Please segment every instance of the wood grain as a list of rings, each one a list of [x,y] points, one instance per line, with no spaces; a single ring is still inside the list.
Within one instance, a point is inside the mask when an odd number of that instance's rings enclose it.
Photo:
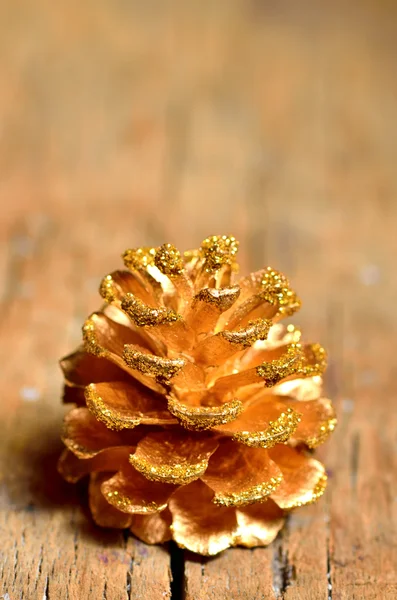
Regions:
[[[1,405],[0,470],[1,596],[6,600],[113,599],[258,600],[278,597],[287,600],[393,599],[397,597],[395,407],[395,382],[397,211],[397,79],[397,13],[395,3],[387,0],[340,2],[242,0],[141,2],[19,0],[0,4],[0,239],[2,400]],[[298,320],[309,338],[323,342],[332,358],[327,381],[329,395],[336,399],[340,423],[332,441],[319,453],[330,471],[330,488],[323,502],[293,514],[284,533],[269,549],[233,549],[212,560],[200,559],[172,548],[150,547],[119,533],[100,530],[92,524],[85,506],[85,485],[75,489],[59,480],[55,470],[63,409],[60,403],[61,376],[55,362],[79,341],[81,322],[98,304],[97,285],[102,275],[118,266],[120,253],[127,247],[171,241],[182,248],[195,245],[212,232],[232,232],[240,239],[244,270],[271,264],[289,274],[305,303]]]

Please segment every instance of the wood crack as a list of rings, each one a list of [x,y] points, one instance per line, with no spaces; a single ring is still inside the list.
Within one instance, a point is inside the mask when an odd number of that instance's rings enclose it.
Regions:
[[[15,542],[15,544],[14,549],[15,547],[14,559],[14,563],[13,567],[14,571],[13,576],[13,582],[12,580],[13,585],[15,584],[17,577],[18,572],[18,568],[19,552],[17,547]]]
[[[41,600],[50,600],[49,591],[49,578],[47,574],[46,578],[44,590],[43,595],[43,599]]]
[[[102,600],[107,600],[107,582],[105,579],[102,595]]]
[[[129,569],[126,574],[126,585],[127,599],[130,600],[132,599],[132,578],[133,560],[131,559],[129,567]]]
[[[127,600],[132,600],[132,576],[134,568],[134,557],[132,553],[130,555],[128,567],[126,574],[126,588]],[[128,542],[131,536],[129,530],[122,530],[122,534],[124,542],[124,548],[127,552],[128,548]]]
[[[331,557],[329,544],[329,540],[327,540],[327,584],[328,600],[332,600],[333,594],[332,574],[331,573]]]
[[[170,600],[183,600],[184,596],[184,592],[185,576],[184,578],[185,562],[184,551],[178,547],[175,543],[171,542],[170,545],[170,569],[171,571]]]
[[[326,535],[326,563],[327,585],[327,600],[332,600],[333,596],[332,566],[333,559],[332,555],[331,546],[331,519],[330,517],[331,499],[329,495],[328,501],[326,505],[327,511],[325,519]]]
[[[287,531],[284,531],[274,543],[274,549],[272,565],[273,581],[273,588],[276,598],[283,598],[286,591],[296,579],[296,569],[289,559],[289,552],[285,545]],[[288,526],[287,522],[286,529]]]

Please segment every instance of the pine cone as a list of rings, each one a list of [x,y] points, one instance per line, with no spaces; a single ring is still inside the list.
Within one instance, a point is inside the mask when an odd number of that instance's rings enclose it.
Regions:
[[[322,376],[327,360],[321,345],[301,344],[299,329],[278,323],[282,318],[291,316],[301,305],[285,277],[269,267],[234,282],[238,244],[234,237],[215,236],[205,239],[200,249],[181,254],[171,243],[157,248],[128,249],[123,256],[127,270],[116,271],[102,280],[99,291],[107,304],[98,312],[92,314],[83,326],[84,345],[60,362],[65,376],[64,401],[78,405],[66,415],[62,437],[66,447],[58,465],[61,474],[72,483],[89,473],[89,505],[97,525],[129,529],[147,543],[159,543],[173,538],[180,546],[202,554],[213,555],[232,545],[251,547],[271,543],[282,526],[286,510],[312,503],[323,494],[326,484],[325,468],[307,451],[323,442],[337,424],[331,402],[321,396]]]

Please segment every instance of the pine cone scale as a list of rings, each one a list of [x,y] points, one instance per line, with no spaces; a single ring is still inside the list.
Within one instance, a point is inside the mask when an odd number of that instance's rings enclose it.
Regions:
[[[216,493],[213,500],[217,505],[229,506],[241,506],[264,500],[278,487],[282,479],[281,471],[275,462],[271,460],[268,453],[229,441],[221,445],[219,449],[210,460],[209,465],[201,480]]]
[[[106,427],[113,430],[132,429],[139,425],[172,425],[177,423],[156,393],[143,392],[141,387],[121,382],[115,381],[111,383],[92,383],[85,387],[85,397],[88,408],[95,418],[106,425]],[[132,405],[131,398],[135,398]]]
[[[125,464],[113,477],[104,480],[101,486],[101,491],[107,502],[121,512],[129,514],[149,514],[162,511],[167,507],[168,500],[176,488],[171,484],[154,482],[146,478],[129,464]]]
[[[199,478],[206,472],[211,455],[217,450],[219,444],[216,437],[204,434],[192,436],[186,432],[168,430],[168,431],[149,434],[139,441],[135,452],[130,458],[130,463],[149,480],[180,485],[185,485]]]

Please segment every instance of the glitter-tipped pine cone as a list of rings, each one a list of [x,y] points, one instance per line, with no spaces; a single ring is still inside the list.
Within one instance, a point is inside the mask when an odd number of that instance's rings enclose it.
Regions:
[[[65,377],[64,401],[78,405],[66,415],[62,437],[66,448],[58,463],[61,474],[72,483],[89,474],[89,503],[95,522],[104,527],[128,528],[146,543],[160,543],[173,538],[180,546],[209,556],[236,544],[250,547],[269,544],[281,529],[287,510],[311,503],[323,494],[327,480],[324,467],[309,451],[324,442],[337,423],[331,401],[322,396],[322,377],[326,364],[325,352],[320,345],[301,343],[299,329],[280,324],[280,320],[293,314],[301,305],[284,275],[268,267],[236,281],[238,243],[232,236],[212,236],[203,241],[201,248],[182,254],[169,243],[160,247],[127,250],[123,255],[126,270],[117,270],[103,279],[99,288],[106,305],[90,316],[83,326],[83,345],[61,362]]]

